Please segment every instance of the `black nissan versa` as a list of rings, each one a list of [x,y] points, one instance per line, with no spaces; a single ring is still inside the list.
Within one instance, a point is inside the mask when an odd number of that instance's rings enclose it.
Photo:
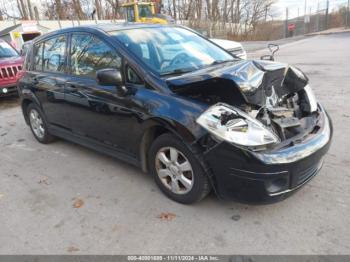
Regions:
[[[201,200],[213,189],[219,197],[258,203],[265,203],[283,199],[306,183],[317,174],[321,167],[323,157],[329,148],[332,135],[332,126],[329,118],[323,107],[317,103],[307,78],[303,72],[293,66],[265,60],[250,61],[238,59],[218,46],[189,29],[177,26],[124,24],[73,28],[56,31],[36,39],[26,57],[23,75],[18,84],[24,117],[37,140],[42,143],[50,143],[56,136],[75,142],[134,164],[151,174],[159,187],[169,198],[182,203],[191,203]]]

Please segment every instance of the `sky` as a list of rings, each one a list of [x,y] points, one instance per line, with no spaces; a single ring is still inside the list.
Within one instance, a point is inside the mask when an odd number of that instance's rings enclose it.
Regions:
[[[299,9],[299,14],[300,16],[304,15],[305,4],[305,0],[276,0],[276,4],[274,4],[274,8],[273,12],[277,17],[278,18],[285,18],[286,9],[288,6],[289,16],[290,18],[297,17],[298,15],[298,7]],[[317,10],[318,4],[320,10],[325,9],[327,4],[327,0],[306,0],[307,8],[307,13],[309,13],[311,7],[311,13],[315,13]],[[329,4],[330,10],[334,9],[341,5],[346,5],[348,1],[349,0],[329,0]]]

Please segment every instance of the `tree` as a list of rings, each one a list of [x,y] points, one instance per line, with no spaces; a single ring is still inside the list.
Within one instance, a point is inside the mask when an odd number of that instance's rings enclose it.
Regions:
[[[29,18],[32,20],[34,20],[35,17],[34,16],[32,7],[31,2],[30,0],[27,0],[27,5],[29,13]]]
[[[62,1],[60,0],[55,0],[56,12],[58,18],[60,19],[64,19],[67,17],[65,17],[63,8]]]
[[[113,17],[108,17],[112,19],[117,19],[121,17],[120,8],[120,4],[118,0],[106,0],[109,5],[110,5],[112,10],[111,15]]]
[[[28,15],[26,6],[23,0],[17,0],[18,8],[20,10],[22,19],[24,20],[28,20]]]
[[[102,18],[103,14],[102,16],[101,4],[100,0],[95,0],[95,6],[96,14],[98,19],[102,19]]]
[[[72,5],[76,15],[79,20],[82,20],[86,18],[86,16],[82,9],[81,3],[80,0],[72,0]]]

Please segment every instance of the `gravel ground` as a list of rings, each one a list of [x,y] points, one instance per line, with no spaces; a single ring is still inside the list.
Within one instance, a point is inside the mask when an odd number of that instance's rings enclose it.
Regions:
[[[350,174],[349,170],[350,94],[349,83],[350,33],[316,36],[282,46],[276,60],[295,64],[307,73],[317,96],[327,109],[334,122],[334,140],[322,171],[302,189],[287,200],[272,205],[254,206],[222,201],[211,195],[198,204],[190,206],[181,205],[171,201],[161,194],[149,176],[127,164],[65,141],[61,141],[48,145],[41,145],[35,141],[29,129],[25,124],[16,100],[6,101],[1,98],[0,105],[0,254],[178,254],[182,253],[239,254],[349,254],[350,246]],[[161,214],[171,212],[167,221]],[[258,57],[261,52],[253,53],[250,57]]]

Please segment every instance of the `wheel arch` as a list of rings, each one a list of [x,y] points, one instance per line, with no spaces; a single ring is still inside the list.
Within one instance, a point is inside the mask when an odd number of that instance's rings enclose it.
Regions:
[[[158,118],[153,118],[144,123],[144,132],[143,132],[139,148],[139,154],[140,164],[143,171],[146,172],[148,171],[148,161],[147,154],[148,156],[148,151],[151,145],[156,138],[165,133],[170,133],[174,135],[186,143],[193,144],[196,140],[195,135],[183,125],[175,121]]]
[[[41,108],[41,105],[38,99],[31,93],[30,93],[23,95],[23,97],[21,99],[21,106],[24,118],[25,121],[27,125],[29,125],[29,121],[27,109],[30,104],[33,103],[34,103]]]

